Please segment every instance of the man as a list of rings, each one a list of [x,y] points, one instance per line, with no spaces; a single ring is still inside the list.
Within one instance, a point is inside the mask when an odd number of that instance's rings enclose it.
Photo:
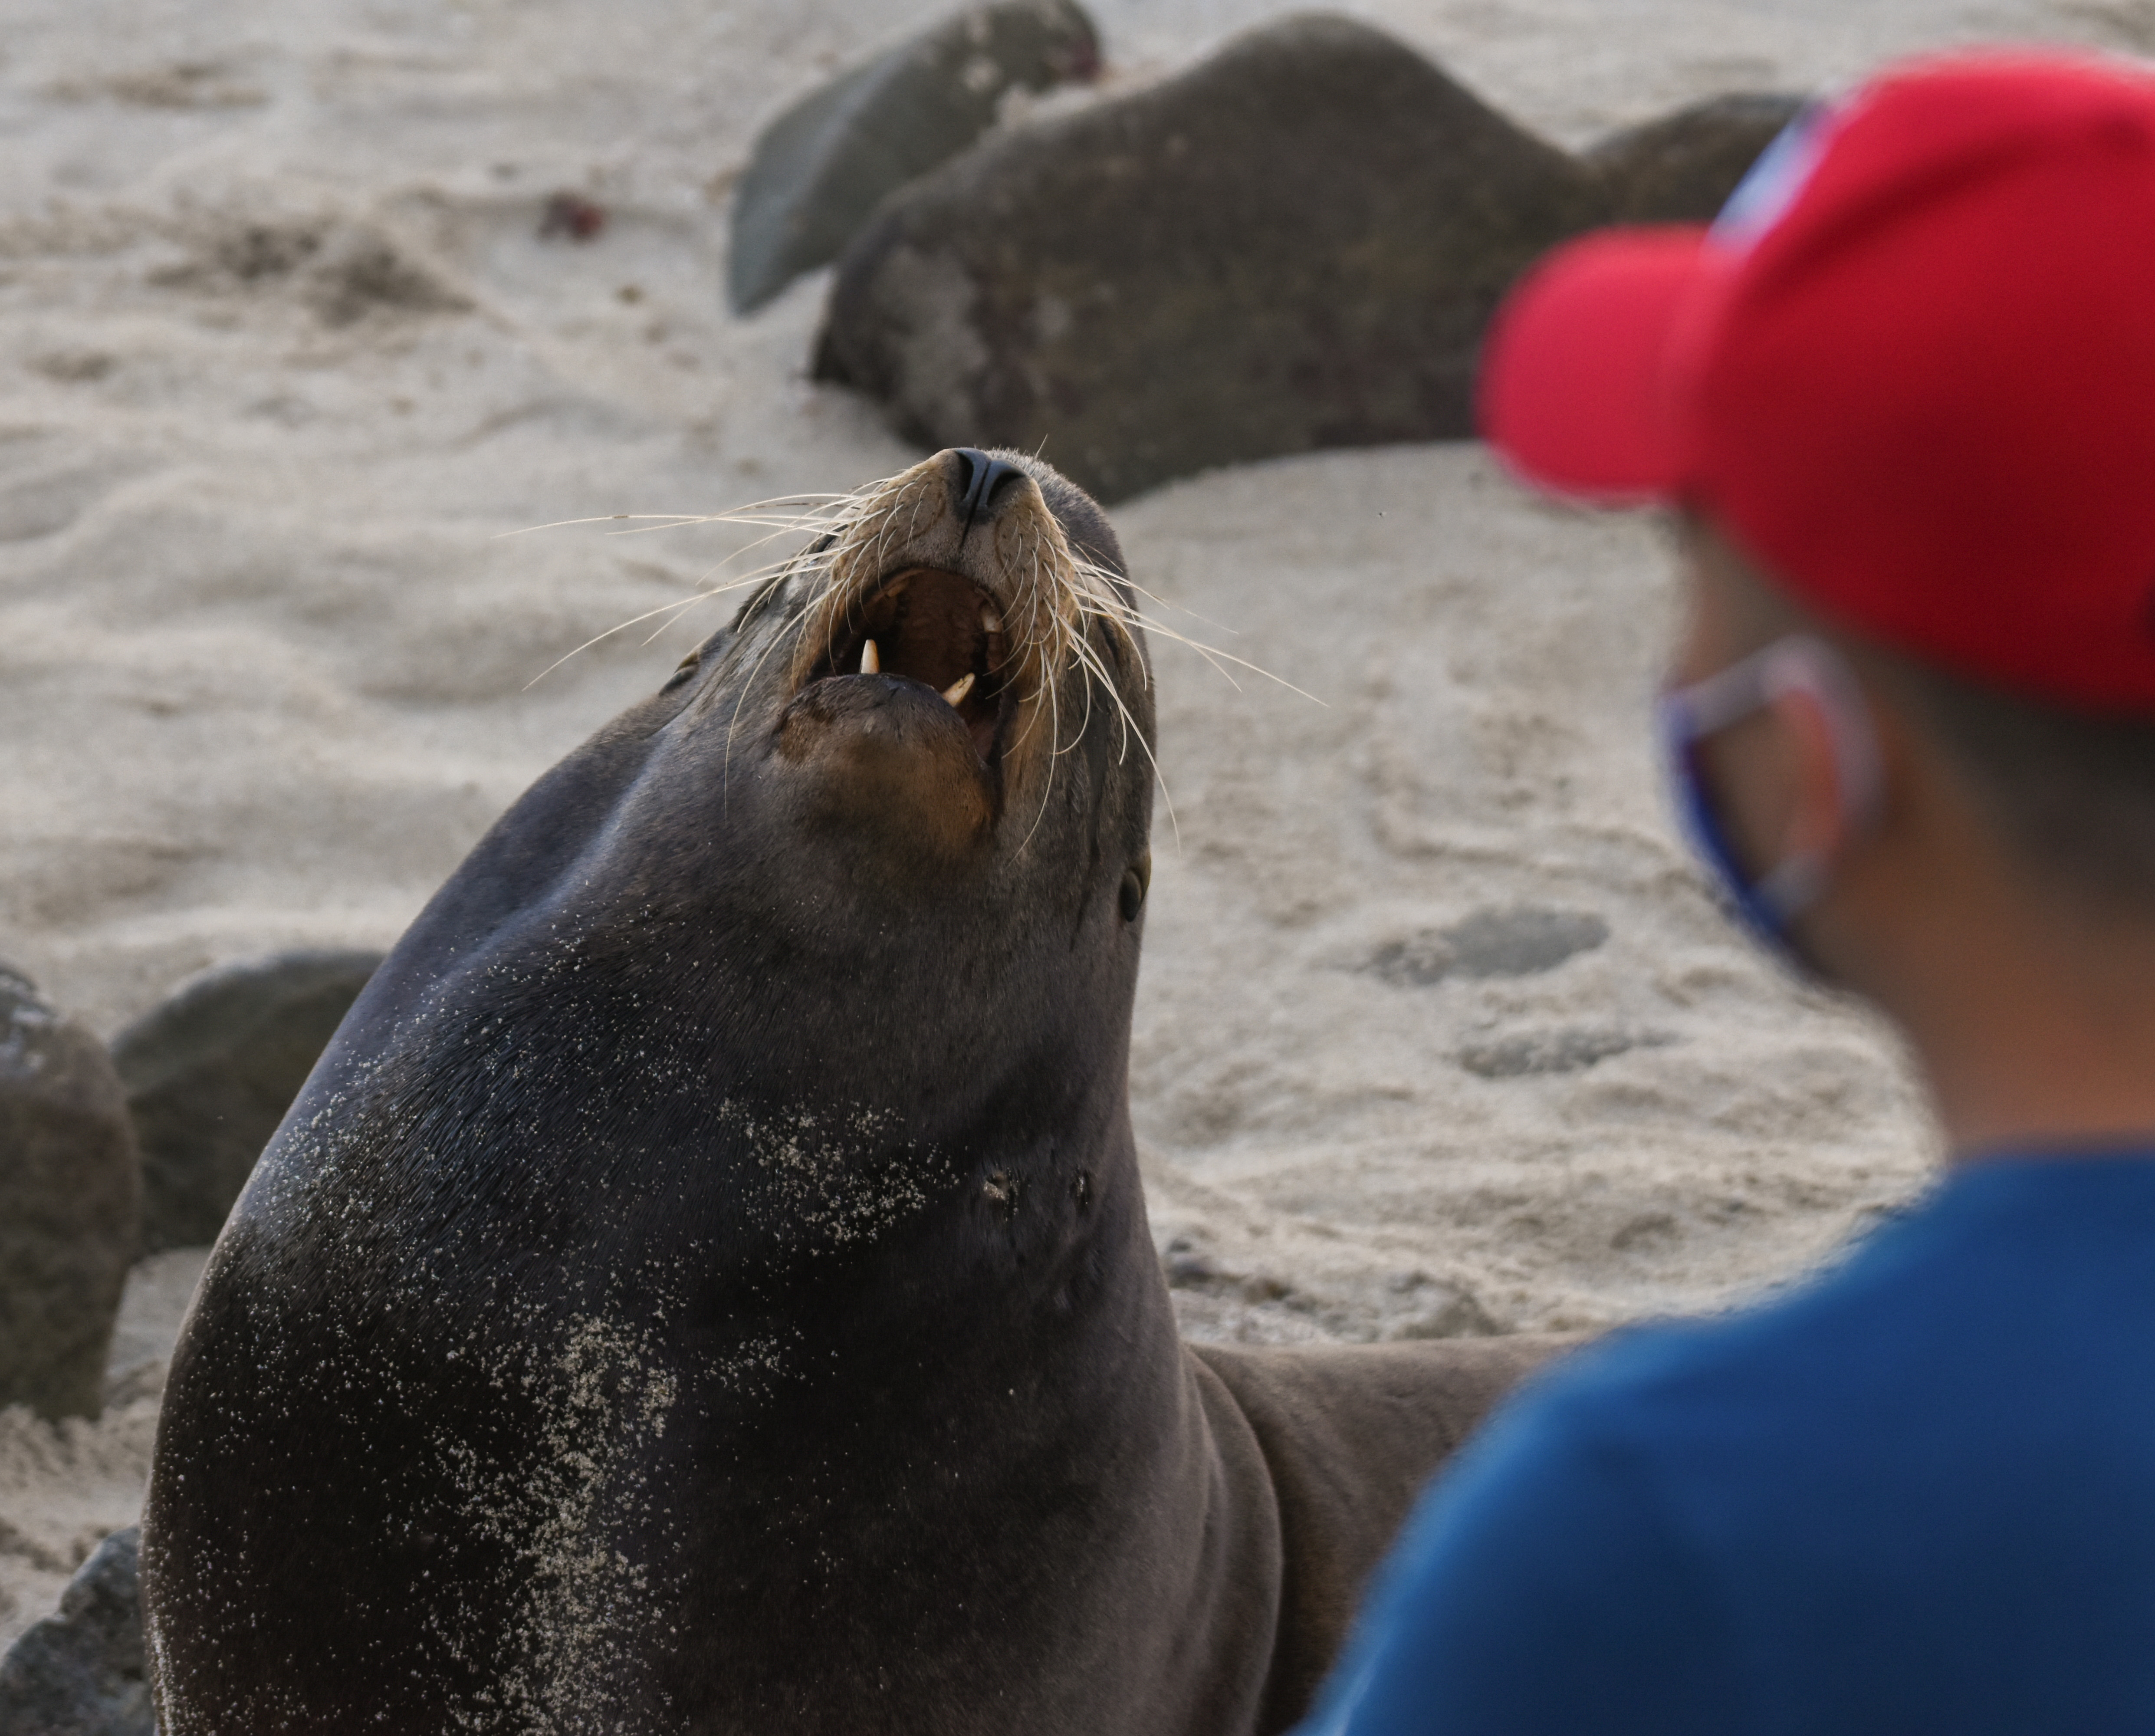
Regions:
[[[1610,232],[1566,248],[1522,285],[1492,332],[1482,390],[1489,437],[1528,479],[1575,498],[1663,501],[1680,513],[1692,614],[1662,719],[1675,785],[1732,902],[1799,967],[1871,1001],[1905,1033],[1950,1144],[1949,1169],[1932,1192],[1804,1288],[1733,1316],[1620,1333],[1522,1394],[1439,1482],[1402,1539],[1306,1731],[1370,1733],[2155,1731],[2155,76],[2132,64],[2021,54],[1917,63],[1812,115],[1770,151],[1712,229]]]

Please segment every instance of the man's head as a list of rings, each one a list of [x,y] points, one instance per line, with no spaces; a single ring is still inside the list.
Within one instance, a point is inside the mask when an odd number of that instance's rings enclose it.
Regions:
[[[1917,64],[1812,113],[1767,155],[1712,228],[1609,232],[1562,250],[1521,286],[1492,329],[1483,382],[1484,427],[1515,469],[1551,491],[1603,501],[1661,501],[1682,513],[1693,607],[1668,706],[1677,767],[1713,854],[1763,925],[1786,932],[1814,967],[1873,999],[1908,1030],[1963,1142],[2056,1125],[2058,1102],[1995,1102],[2016,1017],[2040,1027],[2024,1047],[2094,1102],[2081,1060],[2110,1044],[2124,1083],[2154,1075],[2155,884],[2155,74],[2124,63],[2015,54]],[[2133,1087],[2081,1127],[2155,1126],[2155,1089]]]

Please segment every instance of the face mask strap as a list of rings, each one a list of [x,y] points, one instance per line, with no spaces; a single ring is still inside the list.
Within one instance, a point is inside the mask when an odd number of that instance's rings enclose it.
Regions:
[[[1682,781],[1686,814],[1701,849],[1717,871],[1742,914],[1769,940],[1784,945],[1787,924],[1822,896],[1830,879],[1830,864],[1821,853],[1807,852],[1784,861],[1754,883],[1746,879],[1722,826],[1705,794],[1696,759],[1697,744],[1793,691],[1806,694],[1815,701],[1828,728],[1843,817],[1851,832],[1861,833],[1875,822],[1883,796],[1882,767],[1866,704],[1846,663],[1831,646],[1813,635],[1796,634],[1780,639],[1728,668],[1664,696],[1663,727]]]

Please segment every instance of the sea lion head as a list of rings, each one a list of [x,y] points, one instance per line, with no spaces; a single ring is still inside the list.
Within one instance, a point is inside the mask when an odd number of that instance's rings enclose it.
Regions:
[[[1084,1195],[1095,1179],[1075,1154],[1124,1127],[1127,1031],[1147,876],[1154,725],[1147,657],[1116,536],[1091,499],[1042,463],[1019,455],[950,449],[824,509],[822,530],[664,684],[535,785],[445,886],[371,984],[259,1170],[235,1222],[318,1197],[334,1178],[424,1212],[427,1236],[478,1210],[443,1180],[446,1161],[485,1176],[488,1238],[566,1243],[562,1201],[588,1231],[595,1173],[619,1184],[611,1211],[702,1225],[713,1253],[757,1267],[888,1228],[940,1197]],[[575,1252],[594,1259],[617,1236],[586,1236]]]
[[[997,880],[1034,920],[1049,889],[1021,893],[1016,879],[1094,853],[1093,836],[1105,827],[1133,863],[1144,856],[1153,726],[1148,664],[1114,532],[1090,499],[1043,463],[1015,454],[952,449],[842,500],[837,524],[744,607],[735,622],[683,663],[673,686],[694,690],[676,727],[699,744],[685,757],[699,761],[710,726],[723,724],[728,750],[718,758],[724,798],[734,795],[735,743],[745,740],[752,768],[745,798],[800,836],[805,853],[910,900],[975,874]]]

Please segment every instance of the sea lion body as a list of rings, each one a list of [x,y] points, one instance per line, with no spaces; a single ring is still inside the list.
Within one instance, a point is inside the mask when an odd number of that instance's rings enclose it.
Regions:
[[[142,1542],[148,1636],[164,1733],[516,1731],[1237,1733],[1282,1728],[1304,1703],[1369,1568],[1428,1468],[1542,1347],[1487,1342],[1276,1356],[1183,1347],[1147,1226],[1127,1108],[1127,1042],[1149,859],[1150,679],[1113,534],[1090,501],[1042,464],[951,451],[862,496],[667,685],[538,781],[435,898],[368,986],[258,1165],[212,1257],[174,1358]]]

